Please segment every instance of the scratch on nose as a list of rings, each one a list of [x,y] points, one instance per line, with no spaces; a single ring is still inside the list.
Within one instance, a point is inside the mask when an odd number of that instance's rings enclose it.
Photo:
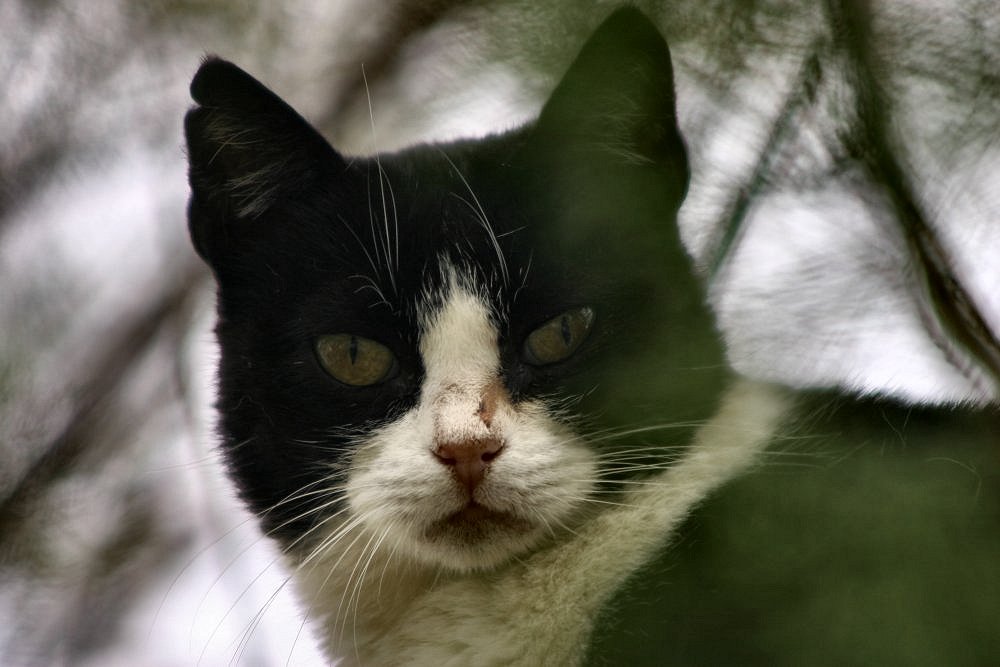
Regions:
[[[488,430],[490,429],[499,403],[506,398],[506,393],[500,378],[495,378],[483,388],[476,414]]]

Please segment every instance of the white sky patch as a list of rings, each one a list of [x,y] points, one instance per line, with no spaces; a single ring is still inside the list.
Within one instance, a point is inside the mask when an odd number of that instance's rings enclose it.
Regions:
[[[879,391],[916,401],[965,400],[974,396],[969,381],[945,359],[924,330],[916,303],[910,294],[899,252],[870,219],[871,212],[846,193],[831,191],[808,197],[777,195],[758,200],[753,220],[754,232],[746,237],[716,296],[722,328],[729,333],[730,355],[740,369],[757,377],[796,384],[797,378],[869,392]]]

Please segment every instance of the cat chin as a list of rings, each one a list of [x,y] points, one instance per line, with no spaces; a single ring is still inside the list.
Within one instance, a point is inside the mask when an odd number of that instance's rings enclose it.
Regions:
[[[394,521],[386,523],[375,520],[365,525],[364,531],[373,535],[385,535],[386,550],[406,560],[435,569],[457,572],[485,571],[497,568],[517,557],[535,549],[552,533],[540,517],[522,515],[518,510],[489,508],[474,501],[464,505],[456,504],[450,509],[430,515],[420,516],[398,512]]]
[[[433,522],[426,526],[420,538],[413,543],[413,555],[424,564],[456,571],[468,571],[493,569],[536,547],[545,535],[542,526],[535,522],[508,512],[491,510],[474,504],[458,512]]]
[[[352,548],[377,542],[382,544],[383,555],[401,565],[407,562],[430,570],[460,573],[495,570],[517,558],[538,549],[550,536],[542,524],[509,513],[477,509],[474,513],[454,515],[428,524],[420,531],[391,535],[372,527],[349,531],[353,545],[343,549],[333,549],[317,558],[316,545],[301,544],[287,550],[292,562],[299,564],[311,564],[309,570],[343,569],[346,564],[348,570],[354,569],[356,563],[369,560],[369,553],[351,554]],[[384,541],[378,538],[385,535]]]

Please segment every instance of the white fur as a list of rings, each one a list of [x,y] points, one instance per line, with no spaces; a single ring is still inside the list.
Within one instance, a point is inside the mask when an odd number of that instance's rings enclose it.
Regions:
[[[497,330],[483,301],[451,279],[441,309],[426,318],[420,346],[427,378],[417,406],[397,421],[379,430],[356,455],[347,483],[351,517],[339,524],[340,537],[299,568],[298,582],[311,616],[321,619],[328,650],[348,664],[387,665],[507,665],[574,664],[582,659],[593,620],[612,594],[667,541],[672,530],[713,489],[749,465],[774,432],[790,401],[775,387],[738,379],[727,393],[717,414],[698,431],[683,459],[594,516],[581,513],[595,476],[595,460],[588,448],[535,403],[513,405],[502,396],[489,426],[476,414],[484,389],[498,378]],[[501,438],[505,446],[472,496],[478,504],[519,517],[523,526],[490,526],[477,538],[464,539],[461,532],[428,538],[428,528],[464,508],[469,497],[431,450],[439,439],[488,435]],[[547,534],[560,538],[545,544]]]

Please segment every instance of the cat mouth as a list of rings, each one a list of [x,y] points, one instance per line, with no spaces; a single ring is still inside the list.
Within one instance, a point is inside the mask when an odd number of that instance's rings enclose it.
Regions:
[[[441,539],[466,543],[476,543],[496,538],[499,533],[525,533],[534,529],[533,523],[512,513],[489,508],[471,500],[464,508],[430,524],[425,531],[425,538],[434,541]]]
[[[486,507],[474,501],[470,501],[464,508],[454,514],[445,520],[463,522],[473,522],[483,520],[488,520],[509,515],[506,513],[497,511]]]

